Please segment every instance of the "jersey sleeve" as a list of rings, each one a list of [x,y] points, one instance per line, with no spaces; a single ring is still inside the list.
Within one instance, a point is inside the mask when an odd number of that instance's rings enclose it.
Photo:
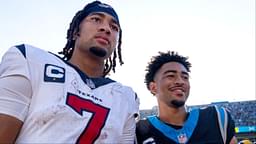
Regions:
[[[230,142],[235,135],[235,123],[231,115],[228,110],[226,110],[227,112],[228,118],[227,133],[227,139],[226,143],[230,143]]]
[[[135,119],[132,115],[130,115],[127,120],[124,127],[124,131],[122,136],[120,144],[121,143],[133,143],[135,140],[135,136],[136,138],[135,133],[135,129],[136,127],[135,122],[136,124]]]
[[[131,101],[132,101],[132,105],[133,104],[130,108],[132,108],[130,110],[134,117],[135,118],[137,118],[139,115],[139,108],[140,100],[136,93],[134,91],[133,96],[134,96]]]
[[[136,124],[136,136],[137,142],[138,144],[142,144],[144,140],[148,138],[149,136],[148,132],[150,131],[149,125],[146,119],[143,119],[139,120]]]
[[[230,142],[235,135],[235,126],[234,121],[231,116],[229,112],[226,108],[222,107],[215,106],[215,107],[217,114],[218,122],[220,130],[221,134],[222,132],[222,137],[225,142],[226,143],[230,143]]]
[[[0,113],[9,115],[17,118],[22,121],[24,121],[25,117],[27,114],[28,110],[28,106],[30,102],[32,90],[30,81],[29,70],[26,58],[25,50],[25,45],[22,45],[24,46],[19,48],[17,47],[13,47],[8,50],[2,58],[2,61],[0,65]]]
[[[128,87],[124,87],[123,92],[126,96],[127,99],[126,99],[129,104],[128,117],[125,124],[124,129],[123,135],[121,143],[134,143],[136,139],[135,131],[136,127],[136,117],[138,116],[139,110],[139,98],[138,98],[136,93],[130,88]]]

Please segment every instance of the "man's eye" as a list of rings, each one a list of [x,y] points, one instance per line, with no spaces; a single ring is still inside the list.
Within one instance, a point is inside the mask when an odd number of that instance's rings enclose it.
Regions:
[[[109,26],[111,27],[111,29],[117,32],[119,31],[119,30],[118,26],[114,25]]]
[[[168,78],[174,78],[176,76],[174,75],[167,75]]]
[[[183,79],[188,80],[189,78],[189,76],[183,76]]]
[[[99,22],[100,20],[100,18],[96,17],[92,17],[91,20],[93,20],[95,22]]]

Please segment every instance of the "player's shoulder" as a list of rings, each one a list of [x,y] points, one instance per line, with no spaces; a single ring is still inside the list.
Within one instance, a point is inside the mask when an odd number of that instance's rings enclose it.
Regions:
[[[40,49],[33,46],[25,44],[21,44],[19,45],[11,46],[5,53],[2,58],[1,65],[2,68],[12,67],[12,69],[16,68],[14,69],[25,67],[26,64],[28,59],[31,59],[29,55],[33,54],[35,58],[42,55],[38,52],[31,52],[32,50],[37,51]],[[31,54],[28,54],[29,53]]]
[[[18,45],[12,46],[6,53],[4,56],[4,58],[7,57],[8,59],[12,59],[16,61],[21,60],[27,60],[28,62],[39,63],[45,63],[51,61],[59,61],[62,59],[56,55],[45,50],[41,48],[28,44],[20,44]]]
[[[139,144],[146,143],[154,143],[156,138],[157,139],[159,139],[157,138],[161,136],[158,135],[158,131],[156,131],[152,125],[150,123],[147,118],[142,118],[144,119],[140,119],[136,124],[136,135],[137,141]],[[154,134],[156,133],[157,135]]]
[[[10,48],[9,49],[7,52],[8,54],[8,52],[13,53],[17,53],[21,54],[24,58],[28,58],[26,57],[31,54],[37,55],[39,53],[46,53],[46,51],[37,47],[33,46],[34,45],[24,44],[17,44],[19,45],[15,45]]]
[[[208,106],[202,107],[201,106],[200,111],[207,113],[216,113],[216,111],[224,111],[228,113],[230,112],[228,109],[222,106],[216,105],[210,105]]]
[[[204,106],[199,108],[200,111],[203,112],[207,112],[205,113],[210,112],[215,111],[215,110],[214,106],[211,106],[207,105],[209,106]]]
[[[229,110],[224,107],[216,105],[210,105],[208,106],[199,108],[200,112],[200,116],[203,117],[208,117],[209,119],[216,118],[217,118],[218,114],[219,113],[224,114],[225,112],[228,116],[230,115]]]
[[[128,95],[135,95],[136,93],[131,87],[123,84],[117,81],[111,79],[112,81],[112,83],[111,84],[113,89],[117,92],[122,93]]]
[[[146,135],[147,133],[150,129],[150,125],[147,119],[148,118],[142,118],[144,119],[140,119],[140,120],[136,122],[136,134],[139,135]]]
[[[125,102],[126,101],[131,104],[131,107],[133,107],[137,109],[139,109],[139,105],[140,101],[138,96],[137,95],[137,94],[133,89],[132,87],[125,85],[119,82],[116,81],[112,83],[112,87],[115,92],[115,93],[119,93],[119,94],[122,98]]]
[[[210,105],[202,107],[196,108],[195,108],[192,110],[198,109],[199,111],[199,121],[203,120],[203,121],[207,120],[208,121],[215,120],[217,115],[216,116],[216,111],[214,107],[212,106],[208,106]]]
[[[138,130],[143,130],[148,127],[149,123],[147,119],[148,118],[143,118],[139,120],[138,121],[136,124],[137,129],[138,127]]]
[[[121,85],[121,89],[120,89],[125,95],[126,93],[129,99],[131,98],[135,100],[139,100],[139,99],[136,92],[134,91],[132,87],[125,85],[122,84],[118,82],[116,82],[120,87]],[[132,94],[132,98],[131,96]]]

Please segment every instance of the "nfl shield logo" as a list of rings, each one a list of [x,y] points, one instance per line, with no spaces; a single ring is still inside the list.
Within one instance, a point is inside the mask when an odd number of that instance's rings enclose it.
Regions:
[[[86,84],[92,89],[96,88],[96,87],[94,83],[91,79],[86,79]]]
[[[180,134],[177,136],[178,138],[179,143],[184,144],[187,142],[187,138],[186,134]]]

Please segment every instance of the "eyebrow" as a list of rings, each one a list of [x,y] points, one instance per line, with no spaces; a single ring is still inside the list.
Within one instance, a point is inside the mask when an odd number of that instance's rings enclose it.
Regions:
[[[101,17],[105,17],[106,15],[104,13],[100,12],[92,12],[92,13],[87,16],[90,16],[97,15]],[[116,23],[114,24],[118,25],[117,20],[115,20],[110,14],[111,18],[111,22]]]
[[[164,72],[164,74],[171,73],[169,72],[173,73],[177,73],[177,71],[175,70],[168,70]],[[189,73],[184,71],[180,72],[185,75],[189,75]]]

